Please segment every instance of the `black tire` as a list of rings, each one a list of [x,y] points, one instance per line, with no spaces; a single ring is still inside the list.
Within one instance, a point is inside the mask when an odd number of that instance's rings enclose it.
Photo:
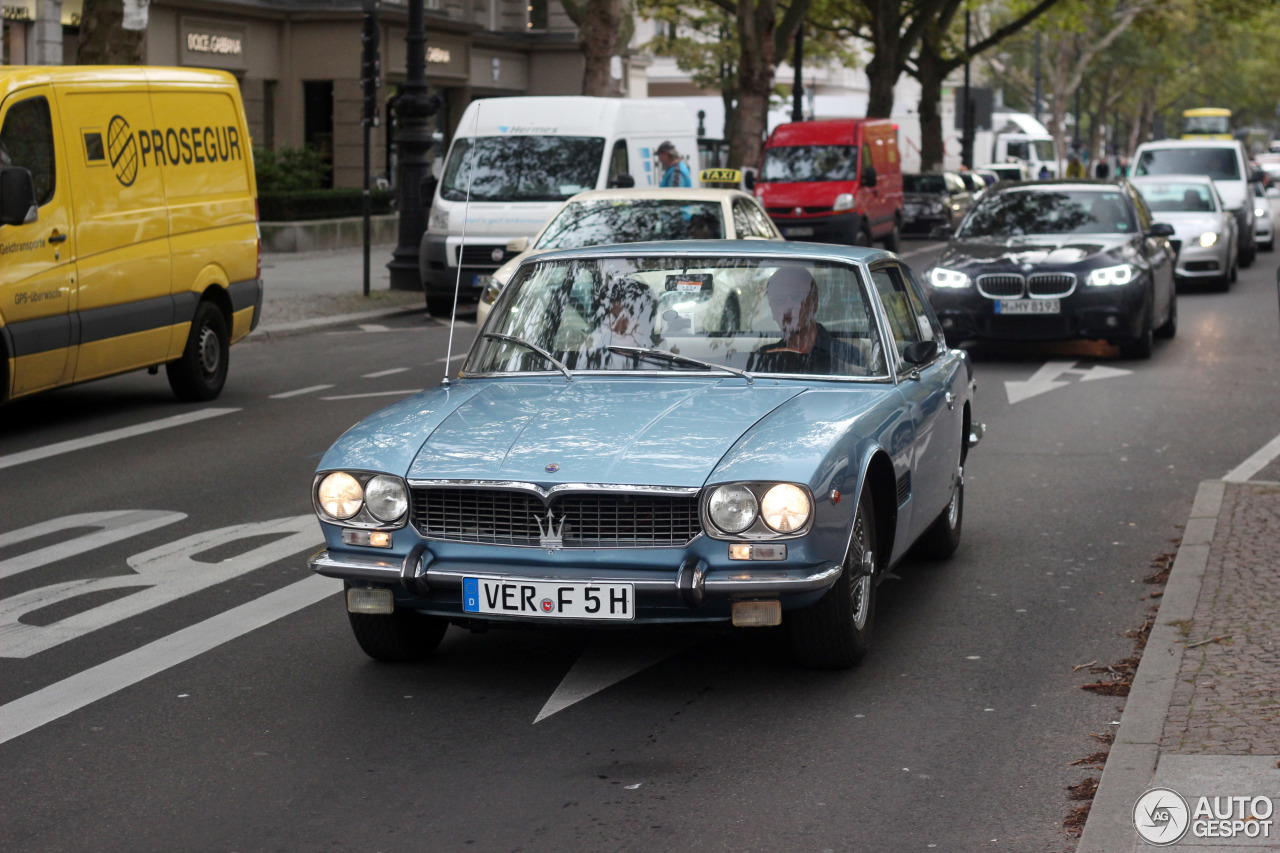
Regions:
[[[865,485],[855,512],[854,531],[843,570],[839,578],[818,602],[788,615],[786,623],[793,657],[802,666],[826,669],[847,669],[857,664],[871,647],[877,577],[873,574],[877,561],[875,541],[875,512],[869,489]]]
[[[445,296],[444,297],[427,295],[426,298],[426,306],[429,314],[433,317],[439,319],[450,319],[453,315],[454,303],[451,297]]]
[[[166,364],[166,374],[173,393],[183,401],[202,402],[217,398],[224,387],[227,376],[229,357],[229,334],[226,318],[214,303],[203,300],[197,307],[191,324],[189,336],[182,357]]]
[[[1176,293],[1171,294],[1171,297],[1168,320],[1155,330],[1155,335],[1160,338],[1169,339],[1174,338],[1177,332],[1177,325],[1178,321],[1177,310],[1177,298]]]
[[[1136,338],[1120,341],[1121,356],[1126,359],[1139,360],[1146,360],[1152,357],[1154,346],[1154,336],[1149,318],[1144,323],[1144,331]]]
[[[1275,245],[1275,239],[1273,238],[1272,240],[1266,243],[1262,243],[1258,244],[1259,251],[1263,251],[1269,253],[1274,251]]]
[[[1239,254],[1239,267],[1247,269],[1252,266],[1256,259],[1257,249],[1256,244],[1245,247],[1241,247]]]
[[[864,224],[855,237],[852,245],[856,247],[865,247],[869,248],[873,246],[874,242],[871,233]]]
[[[883,247],[888,251],[896,253],[900,251],[901,245],[901,229],[896,219],[890,234],[883,240]]]
[[[369,657],[382,662],[409,662],[424,660],[437,648],[449,625],[444,619],[411,611],[396,609],[392,614],[382,615],[348,613],[352,630],[360,647]]]
[[[961,467],[953,487],[951,499],[940,515],[917,541],[915,548],[917,556],[925,559],[936,560],[946,559],[952,556],[958,548],[961,540],[963,517],[963,470]]]

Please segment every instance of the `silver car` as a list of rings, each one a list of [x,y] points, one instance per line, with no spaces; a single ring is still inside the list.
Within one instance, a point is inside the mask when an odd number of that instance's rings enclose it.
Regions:
[[[1205,281],[1225,290],[1236,280],[1238,267],[1238,238],[1236,217],[1226,208],[1213,180],[1207,176],[1193,175],[1162,175],[1132,178],[1131,182],[1139,191],[1156,219],[1172,224],[1176,234],[1169,240],[1177,252],[1175,275],[1178,279]]]
[[[1270,201],[1264,184],[1259,181],[1252,184],[1254,194],[1255,214],[1255,230],[1257,246],[1260,251],[1273,251],[1275,244],[1275,226]]]

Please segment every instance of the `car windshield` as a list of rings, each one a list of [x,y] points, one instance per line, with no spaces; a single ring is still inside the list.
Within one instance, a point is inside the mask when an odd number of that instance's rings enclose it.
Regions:
[[[1180,147],[1176,148],[1156,148],[1143,151],[1135,168],[1134,176],[1157,175],[1204,175],[1217,180],[1237,180],[1241,177],[1236,151],[1226,147]]]
[[[1184,116],[1183,121],[1183,133],[1198,133],[1231,134],[1230,121],[1230,116]]]
[[[559,369],[547,355],[570,371],[703,370],[831,377],[885,377],[886,369],[875,322],[859,275],[853,267],[807,260],[718,257],[595,257],[526,263],[504,292],[467,360],[467,374],[551,372]]]
[[[796,182],[849,181],[857,178],[857,149],[851,146],[786,146],[766,149],[761,180],[772,182]]]
[[[685,200],[618,198],[577,201],[568,204],[553,218],[536,243],[538,249],[578,248],[609,243],[628,243],[659,240],[721,239],[726,236],[720,203],[707,201],[695,202]]]
[[[1145,181],[1135,184],[1152,212],[1211,212],[1217,209],[1211,187],[1204,183],[1171,181],[1151,182]]]
[[[1111,188],[1097,190],[1061,189],[1050,187],[1012,189],[986,196],[971,212],[957,234],[957,238],[1000,238],[1030,235],[1133,233],[1137,230],[1134,219],[1120,192]]]
[[[944,177],[939,174],[903,174],[903,190],[908,193],[935,194],[946,193],[947,189]]]
[[[454,143],[444,170],[441,186],[441,197],[459,202],[469,197],[478,201],[562,201],[580,192],[595,188],[603,157],[605,139],[590,137],[533,136],[505,136],[497,137],[459,138]],[[470,177],[474,161],[474,181]]]

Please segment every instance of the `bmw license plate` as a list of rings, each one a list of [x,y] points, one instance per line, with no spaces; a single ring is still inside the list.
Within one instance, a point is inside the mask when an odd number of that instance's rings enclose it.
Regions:
[[[1002,299],[995,302],[994,310],[996,314],[1006,315],[1021,314],[1060,314],[1060,299]]]
[[[813,236],[814,232],[813,227],[792,227],[782,229],[785,237],[792,237]]]
[[[634,620],[634,589],[632,584],[624,583],[537,581],[496,578],[463,578],[463,612],[528,617],[568,618],[596,620]]]

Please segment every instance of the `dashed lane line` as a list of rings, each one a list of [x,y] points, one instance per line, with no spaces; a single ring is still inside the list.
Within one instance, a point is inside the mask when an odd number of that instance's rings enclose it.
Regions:
[[[332,401],[336,401],[389,396],[406,397],[420,393],[424,389],[405,389],[380,392],[371,392],[355,394],[331,396],[322,397],[321,400]]]
[[[335,386],[331,384],[322,384],[271,395],[269,399],[285,399],[313,393],[326,390]]]
[[[313,576],[239,606],[8,703],[0,707],[0,744],[11,740],[221,645],[322,600],[341,590],[341,584],[333,579]]]
[[[409,367],[398,367],[366,374],[360,377],[366,379],[379,378],[396,374],[408,371]]]
[[[124,439],[185,425],[216,417],[242,411],[238,408],[208,408],[170,417],[40,447],[0,457],[0,469],[6,468]]]

